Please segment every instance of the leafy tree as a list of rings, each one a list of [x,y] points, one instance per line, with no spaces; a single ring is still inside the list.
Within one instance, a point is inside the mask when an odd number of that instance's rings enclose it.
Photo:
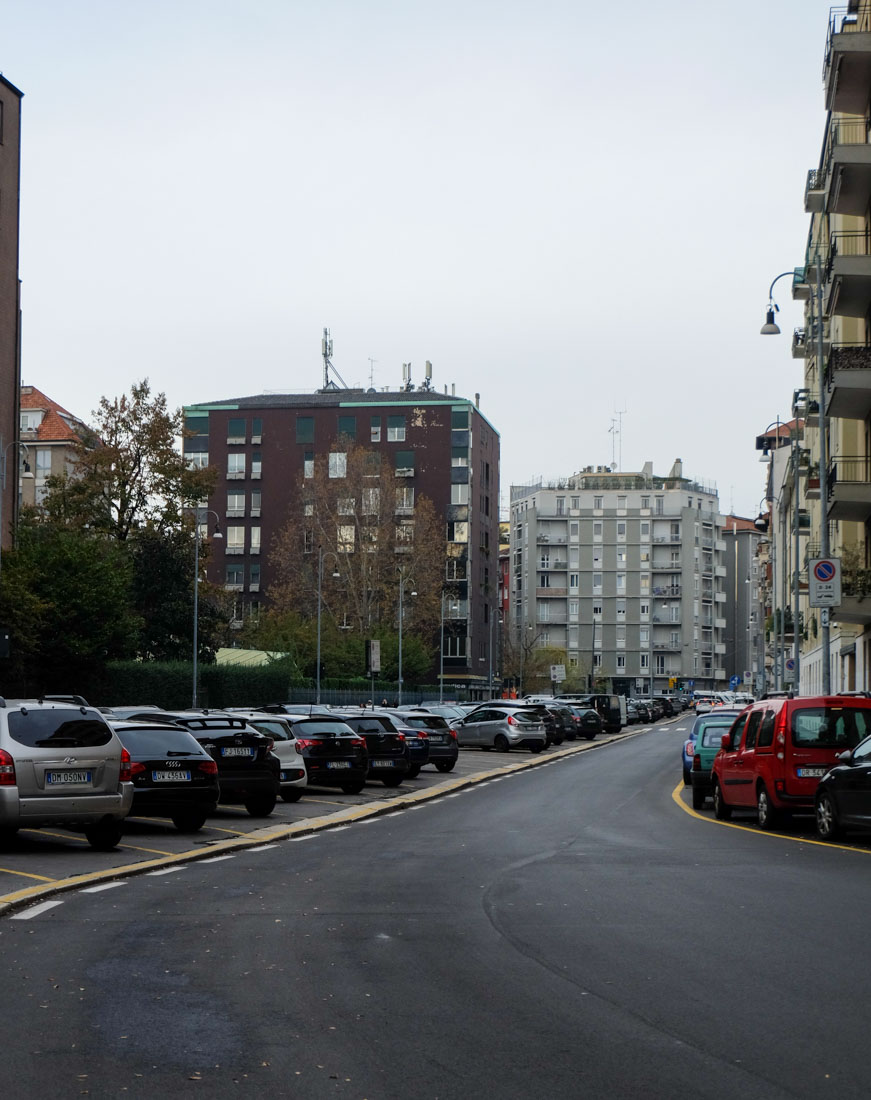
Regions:
[[[208,496],[214,483],[214,470],[189,467],[177,445],[184,432],[183,410],[169,411],[164,393],[153,396],[147,379],[133,385],[129,394],[114,399],[102,398],[98,409],[91,414],[94,419],[93,433],[85,435],[74,447],[73,469],[67,474],[49,478],[43,508],[48,520],[74,526],[83,526],[122,542],[143,528],[164,533],[181,528],[184,508]]]

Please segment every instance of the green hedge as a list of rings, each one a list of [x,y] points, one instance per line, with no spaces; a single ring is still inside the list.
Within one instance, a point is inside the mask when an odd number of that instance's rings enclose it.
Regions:
[[[193,690],[193,667],[191,662],[147,662],[127,661],[108,663],[89,685],[82,685],[65,690],[75,690],[87,698],[88,702],[98,706],[152,704],[171,709],[191,706]],[[198,706],[216,708],[253,705],[286,700],[290,692],[290,662],[275,662],[261,666],[203,664],[199,666]]]

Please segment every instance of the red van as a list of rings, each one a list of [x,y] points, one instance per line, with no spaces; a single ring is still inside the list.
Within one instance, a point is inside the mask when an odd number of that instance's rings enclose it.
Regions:
[[[755,809],[759,828],[767,830],[775,828],[783,816],[791,811],[813,812],[815,791],[823,774],[837,763],[838,753],[854,747],[871,732],[871,698],[842,695],[763,699],[749,706],[735,721],[723,739],[722,748],[714,760],[711,776],[715,817],[728,821],[734,809]]]

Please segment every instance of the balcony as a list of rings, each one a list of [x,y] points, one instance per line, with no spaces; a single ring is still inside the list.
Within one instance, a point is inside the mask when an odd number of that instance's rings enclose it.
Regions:
[[[792,344],[792,354],[793,358],[802,359],[807,356],[807,330],[798,328],[794,330]]]
[[[842,576],[842,597],[840,605],[831,609],[832,618],[840,622],[862,625],[871,624],[871,569],[844,570]]]
[[[715,565],[715,576],[719,578],[725,578],[727,574],[726,566],[720,565]]]
[[[714,618],[714,625],[715,629],[721,629],[721,630],[726,628],[726,618]]]
[[[871,188],[871,145],[868,141],[868,126],[863,118],[856,120],[837,119],[831,122],[827,137],[823,186],[824,192],[822,210],[843,215],[860,216],[867,210]]]
[[[807,301],[810,297],[810,288],[807,279],[806,272],[806,268],[803,267],[794,269],[792,288],[792,294],[793,300]]]
[[[545,559],[541,559],[538,568],[541,570],[547,570],[566,571],[568,568],[568,563],[565,561]]]
[[[566,598],[568,594],[567,588],[563,587],[551,587],[536,588],[536,596],[539,598],[546,598],[550,597],[561,598]]]
[[[661,561],[654,561],[651,566],[651,572],[679,572],[682,567],[681,561],[679,560]]]
[[[839,231],[831,234],[829,242],[829,253],[823,268],[823,306],[825,314],[831,316],[865,317],[871,297],[871,242],[864,231]]]
[[[839,457],[832,458],[828,473],[827,492],[828,496],[827,509],[829,519],[864,522],[871,517],[871,460],[867,457]]]
[[[677,586],[655,586],[652,591],[654,596],[661,597],[676,597],[681,595],[682,589],[678,584]]]
[[[831,8],[823,70],[825,109],[831,111],[852,114],[863,114],[868,103],[868,90],[871,85],[871,27],[869,23],[869,5],[863,2],[857,11],[843,7]]]
[[[825,192],[824,188],[825,178],[825,171],[813,169],[808,171],[806,183],[804,204],[806,213],[817,213],[822,212],[824,208]]]
[[[826,415],[839,418],[865,420],[871,413],[871,347],[861,344],[834,343],[825,369]]]

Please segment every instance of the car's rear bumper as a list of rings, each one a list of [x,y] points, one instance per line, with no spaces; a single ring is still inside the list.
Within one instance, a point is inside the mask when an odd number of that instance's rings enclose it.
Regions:
[[[35,825],[41,823],[57,823],[90,824],[107,817],[122,819],[129,813],[133,802],[134,792],[132,783],[121,782],[117,793],[95,794],[84,793],[21,798],[17,787],[0,788],[0,826],[12,826]]]

